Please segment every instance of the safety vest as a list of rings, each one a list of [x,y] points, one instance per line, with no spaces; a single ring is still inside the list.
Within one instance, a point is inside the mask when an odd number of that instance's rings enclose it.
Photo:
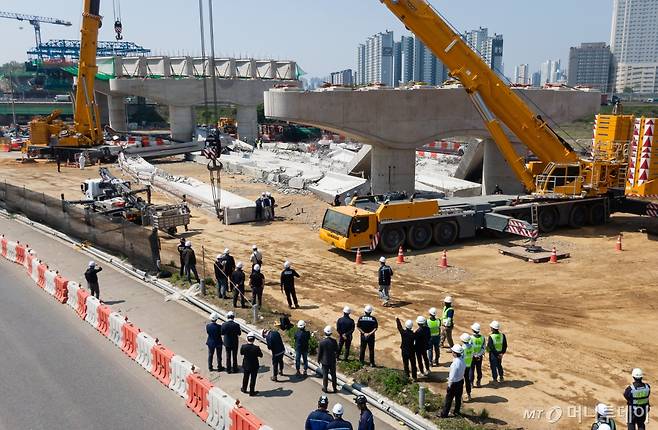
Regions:
[[[441,320],[439,319],[431,320],[433,319],[427,319],[427,324],[430,330],[431,336],[440,336],[440,330]]]
[[[644,406],[648,405],[649,401],[650,391],[650,386],[644,383],[644,386],[640,388],[637,388],[633,385],[630,386],[631,390],[631,394],[633,399],[633,406]]]
[[[501,352],[503,348],[503,338],[504,340],[503,334],[499,333],[494,333],[490,335],[490,336],[493,342],[496,352]]]
[[[481,335],[477,336],[473,335],[472,337],[471,335],[471,343],[473,350],[473,355],[476,356],[481,356],[483,353],[483,348],[485,340],[484,336]]]
[[[451,319],[448,315],[448,311],[454,308],[450,307],[444,306],[442,314],[442,321],[449,321],[449,325],[447,326],[453,326],[453,324],[452,317]]]
[[[472,363],[473,359],[474,348],[472,344],[470,342],[466,344],[463,344],[463,354],[464,360],[466,367],[470,367]]]

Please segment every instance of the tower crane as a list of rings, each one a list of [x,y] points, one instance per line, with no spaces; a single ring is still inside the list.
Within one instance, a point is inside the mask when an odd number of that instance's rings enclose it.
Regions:
[[[41,43],[41,23],[53,24],[55,25],[72,26],[71,22],[61,19],[46,17],[7,12],[0,11],[0,18],[14,19],[21,21],[28,21],[33,26],[35,33],[36,48],[38,50]],[[39,53],[39,60],[41,63],[43,59],[41,53]]]

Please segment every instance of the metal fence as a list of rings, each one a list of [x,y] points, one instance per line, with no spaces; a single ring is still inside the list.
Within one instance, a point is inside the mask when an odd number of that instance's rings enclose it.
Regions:
[[[111,253],[127,258],[132,264],[147,271],[156,271],[159,254],[159,243],[157,230],[140,226],[119,217],[114,218],[93,212],[82,207],[69,204],[55,198],[20,187],[3,182],[0,185],[0,206],[10,212],[23,214],[33,221],[41,223],[84,242],[88,242]]]

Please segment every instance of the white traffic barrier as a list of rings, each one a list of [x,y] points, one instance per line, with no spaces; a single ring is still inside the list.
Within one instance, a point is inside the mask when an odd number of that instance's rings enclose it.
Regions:
[[[68,295],[67,302],[68,306],[77,311],[78,299],[78,291],[80,287],[78,283],[73,281],[69,281],[67,285]]]
[[[236,401],[226,393],[218,387],[213,387],[208,393],[208,412],[209,414],[206,423],[212,428],[216,430],[229,430],[232,426],[230,411],[235,407]]]
[[[8,240],[7,243],[7,255],[6,257],[8,261],[15,262],[16,260],[16,250],[17,242]]]
[[[55,279],[57,276],[57,272],[51,270],[47,270],[45,273],[45,283],[44,290],[49,293],[49,294],[54,296],[55,294]]]
[[[31,249],[26,247],[25,256],[23,263],[23,267],[26,269],[28,269],[29,265],[28,256],[32,256],[34,262],[36,259],[36,255],[35,257]]]
[[[112,312],[109,317],[109,323],[110,329],[109,338],[117,347],[121,348],[123,341],[123,333],[122,328],[126,321],[124,317],[120,313],[116,312]]]
[[[193,371],[193,364],[188,361],[180,355],[173,355],[171,362],[171,376],[169,388],[176,392],[180,397],[187,398],[187,383],[186,379]]]
[[[135,361],[139,364],[148,372],[150,372],[152,368],[152,363],[153,355],[152,350],[157,342],[155,338],[151,336],[144,332],[140,332],[137,336],[137,355]]]
[[[95,297],[90,295],[86,299],[86,313],[85,320],[96,329],[98,328],[98,308],[101,304],[100,300]]]
[[[38,268],[41,263],[35,256],[32,261],[32,269],[30,275],[31,279],[36,283],[38,282],[39,275],[38,274]]]

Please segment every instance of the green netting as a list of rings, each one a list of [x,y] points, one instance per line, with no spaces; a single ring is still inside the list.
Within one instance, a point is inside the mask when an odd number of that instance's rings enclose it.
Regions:
[[[104,81],[109,81],[109,80],[114,78],[116,76],[108,74],[100,72],[96,74],[96,79]],[[74,66],[70,66],[72,67],[65,67],[61,69],[75,76],[77,76],[78,72],[78,67]]]
[[[297,63],[296,66],[296,78],[294,79],[298,80],[303,76],[307,74]]]

